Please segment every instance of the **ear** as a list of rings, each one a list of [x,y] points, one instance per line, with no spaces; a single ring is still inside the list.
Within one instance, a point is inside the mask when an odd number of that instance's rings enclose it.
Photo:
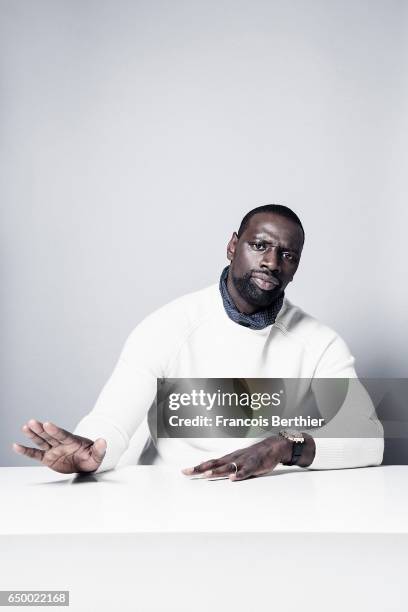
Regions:
[[[293,281],[295,275],[298,269],[300,261],[300,257],[301,253],[300,251],[299,257],[296,268],[293,273],[289,281],[288,280],[288,284]]]
[[[234,232],[227,246],[227,258],[229,261],[233,261],[234,256],[237,243],[238,243],[238,237],[236,232]]]

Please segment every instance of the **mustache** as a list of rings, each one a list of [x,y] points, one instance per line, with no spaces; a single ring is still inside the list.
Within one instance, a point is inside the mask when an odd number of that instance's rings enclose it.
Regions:
[[[282,282],[280,278],[274,274],[270,272],[263,270],[258,270],[254,269],[246,275],[248,278],[254,274],[259,274],[266,277],[273,279],[279,283],[279,287],[282,283]]]
[[[251,274],[255,273],[260,274],[274,278],[278,278],[273,274],[269,272],[264,269],[263,270],[251,269],[250,274]]]

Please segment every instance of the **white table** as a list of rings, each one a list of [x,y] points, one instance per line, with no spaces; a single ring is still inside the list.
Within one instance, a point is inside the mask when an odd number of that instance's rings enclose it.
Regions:
[[[393,466],[348,470],[326,471],[277,470],[270,476],[233,483],[227,480],[209,481],[185,477],[174,469],[151,466],[129,466],[116,470],[83,478],[61,475],[43,467],[0,468],[1,493],[0,526],[0,590],[70,590],[70,609],[81,611],[105,610],[160,611],[254,610],[258,608],[319,612],[355,609],[386,612],[406,609],[405,585],[408,563],[408,466]]]

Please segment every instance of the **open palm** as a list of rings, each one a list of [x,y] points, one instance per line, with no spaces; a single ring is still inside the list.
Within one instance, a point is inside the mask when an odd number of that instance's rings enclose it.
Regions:
[[[22,426],[22,432],[39,448],[33,448],[14,443],[12,448],[16,453],[27,456],[60,473],[92,472],[98,469],[105,455],[107,443],[102,437],[94,441],[71,433],[49,422],[42,423],[36,419],[32,419]]]

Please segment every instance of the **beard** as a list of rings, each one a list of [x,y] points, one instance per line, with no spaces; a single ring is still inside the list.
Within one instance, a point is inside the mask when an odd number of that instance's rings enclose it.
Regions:
[[[273,289],[267,290],[262,289],[255,284],[251,279],[251,272],[250,272],[239,278],[233,275],[232,276],[232,280],[235,288],[242,298],[248,303],[254,306],[262,308],[266,308],[272,305],[281,293],[281,287],[274,287]]]

